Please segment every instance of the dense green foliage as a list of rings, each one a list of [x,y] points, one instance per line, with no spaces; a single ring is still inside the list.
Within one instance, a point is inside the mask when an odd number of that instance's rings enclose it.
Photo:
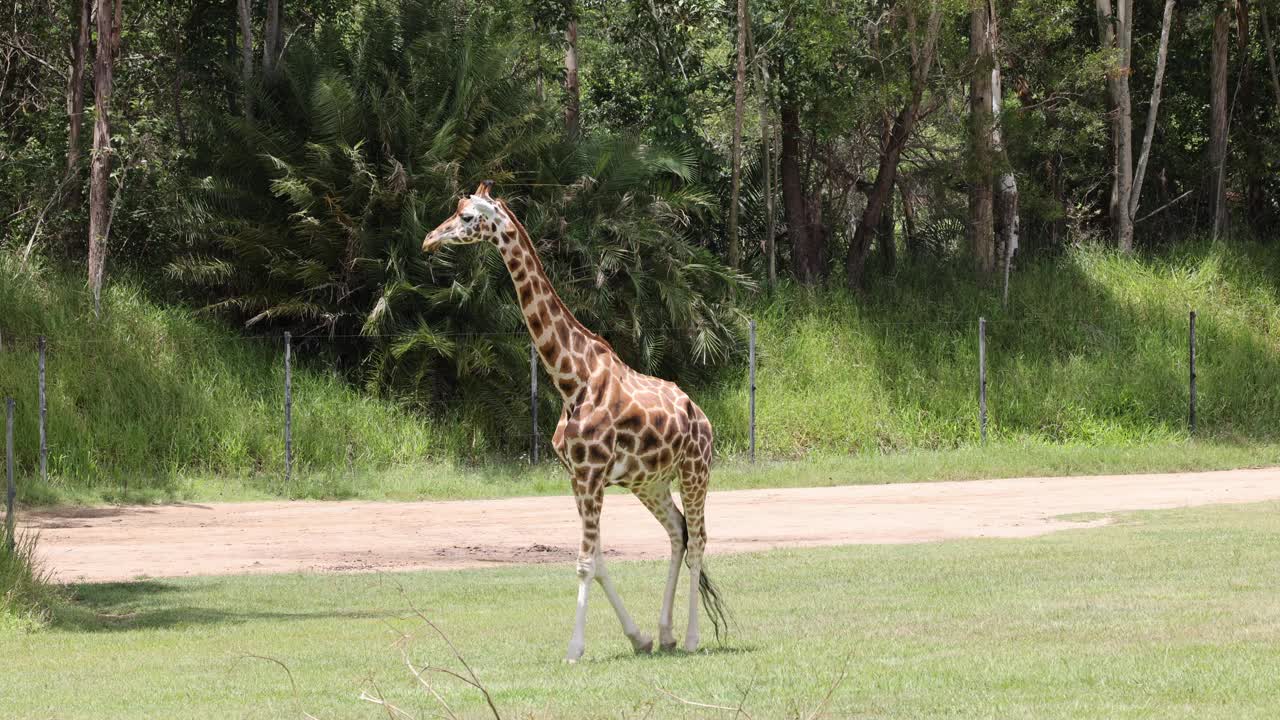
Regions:
[[[29,408],[33,334],[49,334],[52,353],[80,357],[52,404],[56,476],[80,484],[205,472],[275,476],[281,437],[259,417],[279,399],[275,343],[289,330],[313,372],[302,375],[300,401],[334,405],[308,415],[324,440],[300,447],[304,467],[335,469],[522,452],[529,441],[527,341],[506,272],[488,247],[467,247],[424,258],[419,242],[479,180],[490,178],[526,224],[565,303],[637,368],[684,383],[712,413],[724,455],[745,448],[745,323],[750,314],[760,320],[761,452],[770,457],[971,445],[975,317],[990,319],[992,438],[1010,444],[1180,442],[1185,432],[1184,312],[1202,312],[1202,430],[1212,438],[1272,439],[1277,418],[1275,323],[1278,113],[1260,3],[1177,3],[1133,257],[1106,255],[1112,144],[1107,82],[1118,60],[1101,46],[1095,7],[1083,2],[997,3],[1001,170],[1018,178],[1023,231],[1005,307],[993,276],[975,277],[968,195],[977,182],[966,87],[978,71],[967,35],[972,4],[941,0],[825,3],[808,0],[752,0],[746,4],[749,38],[738,38],[733,7],[707,0],[662,3],[575,1],[283,0],[279,57],[269,62],[266,2],[250,0],[246,26],[223,0],[123,0],[123,44],[114,63],[107,316],[94,322],[74,276],[84,276],[97,31],[90,32],[84,83],[73,86],[66,31],[78,23],[79,1],[19,0],[0,9],[0,24],[16,29],[0,50],[0,311],[0,332],[20,349],[0,357],[1,381]],[[1205,245],[1213,216],[1205,162],[1211,134],[1209,46],[1224,30],[1231,109],[1224,176],[1229,231]],[[1152,3],[1136,7],[1130,76],[1135,143],[1140,143],[1156,66],[1162,18]],[[738,41],[748,40],[739,238],[726,238]],[[899,159],[865,274],[856,279],[845,262],[890,155]],[[566,31],[576,27],[582,128],[566,127],[571,100]],[[547,435],[560,401],[544,382],[539,415]],[[31,417],[20,416],[20,467],[31,471]],[[895,147],[895,120],[914,108],[913,130]],[[802,274],[797,252],[804,235],[818,269]],[[84,92],[85,117],[68,117],[68,95]],[[193,320],[197,314],[233,324],[240,334]],[[919,65],[937,26],[935,62]],[[740,250],[740,267],[727,266],[731,243]],[[141,418],[174,417],[158,430]]]
[[[798,457],[814,451],[845,452],[899,451],[910,448],[954,448],[977,443],[977,318],[987,317],[990,439],[1017,444],[1061,443],[1118,446],[1186,438],[1188,430],[1188,311],[1197,310],[1198,433],[1219,439],[1276,438],[1280,427],[1280,396],[1259,389],[1280,386],[1280,290],[1280,255],[1255,246],[1237,249],[1196,245],[1167,256],[1135,258],[1099,250],[1078,251],[1063,259],[1029,264],[1006,308],[980,288],[958,279],[939,285],[939,273],[906,274],[862,299],[828,293],[785,293],[752,311],[760,317],[759,448],[769,456]],[[746,384],[741,372],[700,399],[716,426],[720,450],[741,451],[746,446]]]
[[[510,73],[519,63],[519,46],[505,39],[511,28],[488,12],[455,17],[419,3],[375,5],[348,36],[322,27],[314,40],[291,45],[282,75],[266,88],[254,125],[233,120],[225,131],[232,141],[215,149],[188,218],[193,247],[170,266],[173,276],[205,291],[199,296],[260,333],[281,328],[333,338],[331,350],[361,370],[370,389],[434,405],[460,394],[491,435],[510,431],[494,422],[528,408],[517,380],[526,377],[528,340],[506,270],[487,245],[429,259],[419,249],[425,232],[451,213],[458,197],[475,178],[493,178],[542,248],[562,296],[588,325],[608,338],[629,361],[650,373],[692,377],[729,359],[739,325],[728,294],[741,280],[690,238],[709,210],[709,197],[695,185],[697,169],[691,156],[624,139],[605,139],[573,145],[557,142],[546,108],[540,108],[526,72]]]
[[[283,367],[279,338],[247,339],[194,317],[188,310],[154,304],[140,287],[115,282],[104,300],[104,319],[95,322],[81,282],[52,271],[16,273],[12,262],[0,260],[0,311],[5,319],[5,349],[0,354],[0,395],[16,398],[15,444],[24,500],[41,501],[41,493],[93,489],[108,499],[169,487],[177,477],[201,472],[260,477],[262,483],[283,491]],[[359,393],[334,374],[297,369],[293,375],[295,432],[308,442],[294,444],[298,469],[362,467],[371,469],[447,455],[446,446],[465,430],[411,415]],[[33,339],[42,334],[50,338],[47,353],[48,432],[50,489],[38,484],[37,350]]]

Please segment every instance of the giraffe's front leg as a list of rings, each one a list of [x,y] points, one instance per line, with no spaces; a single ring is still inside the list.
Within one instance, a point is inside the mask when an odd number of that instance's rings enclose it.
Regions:
[[[575,497],[582,524],[582,539],[577,564],[578,591],[574,630],[567,649],[566,662],[575,663],[583,656],[585,644],[585,631],[588,600],[591,584],[595,576],[595,565],[599,540],[599,524],[603,492],[603,484],[599,482],[596,471],[575,471],[574,484]]]

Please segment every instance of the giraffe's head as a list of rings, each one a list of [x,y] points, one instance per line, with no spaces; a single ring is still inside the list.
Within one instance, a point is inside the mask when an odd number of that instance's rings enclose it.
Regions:
[[[490,190],[494,181],[486,180],[480,184],[474,194],[459,200],[456,212],[427,235],[423,243],[423,252],[433,252],[444,246],[468,244],[485,241],[497,244],[510,222],[500,205],[500,201],[491,197]]]

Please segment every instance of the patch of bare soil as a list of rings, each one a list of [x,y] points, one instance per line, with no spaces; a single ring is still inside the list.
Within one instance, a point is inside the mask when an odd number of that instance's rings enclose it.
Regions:
[[[248,573],[402,571],[573,561],[581,531],[573,501],[567,497],[533,497],[497,500],[438,502],[277,502],[49,510],[26,515],[24,525],[40,532],[40,552],[57,579],[70,582],[105,582],[137,578]],[[1280,499],[1280,468],[1195,473],[1024,479],[717,492],[708,499],[709,553],[725,553],[864,543],[911,543],[975,537],[1012,538],[1106,524],[1104,515],[1082,521],[1081,513],[1106,513],[1223,503],[1243,503]],[[662,528],[633,496],[607,494],[601,532],[608,556],[618,559],[666,558],[670,545]]]

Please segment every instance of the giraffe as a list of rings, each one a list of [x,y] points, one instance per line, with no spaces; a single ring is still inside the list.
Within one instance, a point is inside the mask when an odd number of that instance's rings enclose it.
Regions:
[[[699,643],[698,602],[700,596],[718,635],[726,617],[720,596],[702,568],[706,541],[704,504],[708,488],[712,450],[712,427],[703,412],[676,384],[644,375],[626,365],[607,342],[579,322],[554,291],[528,233],[505,202],[490,195],[493,181],[483,181],[472,195],[459,199],[456,212],[425,237],[422,250],[429,254],[444,246],[488,242],[498,249],[513,281],[526,325],[542,363],[564,401],[552,442],[556,454],[571,476],[572,488],[581,521],[581,541],[577,562],[578,592],[574,627],[565,660],[576,663],[584,653],[587,604],[592,581],[600,583],[636,653],[652,652],[652,637],[639,630],[612,584],[603,560],[600,523],[605,487],[613,484],[630,490],[664,527],[670,539],[671,556],[659,619],[659,646],[663,651],[676,648],[672,616],[682,559],[690,574],[685,651],[696,652]],[[675,479],[684,512],[676,507],[670,489]]]

